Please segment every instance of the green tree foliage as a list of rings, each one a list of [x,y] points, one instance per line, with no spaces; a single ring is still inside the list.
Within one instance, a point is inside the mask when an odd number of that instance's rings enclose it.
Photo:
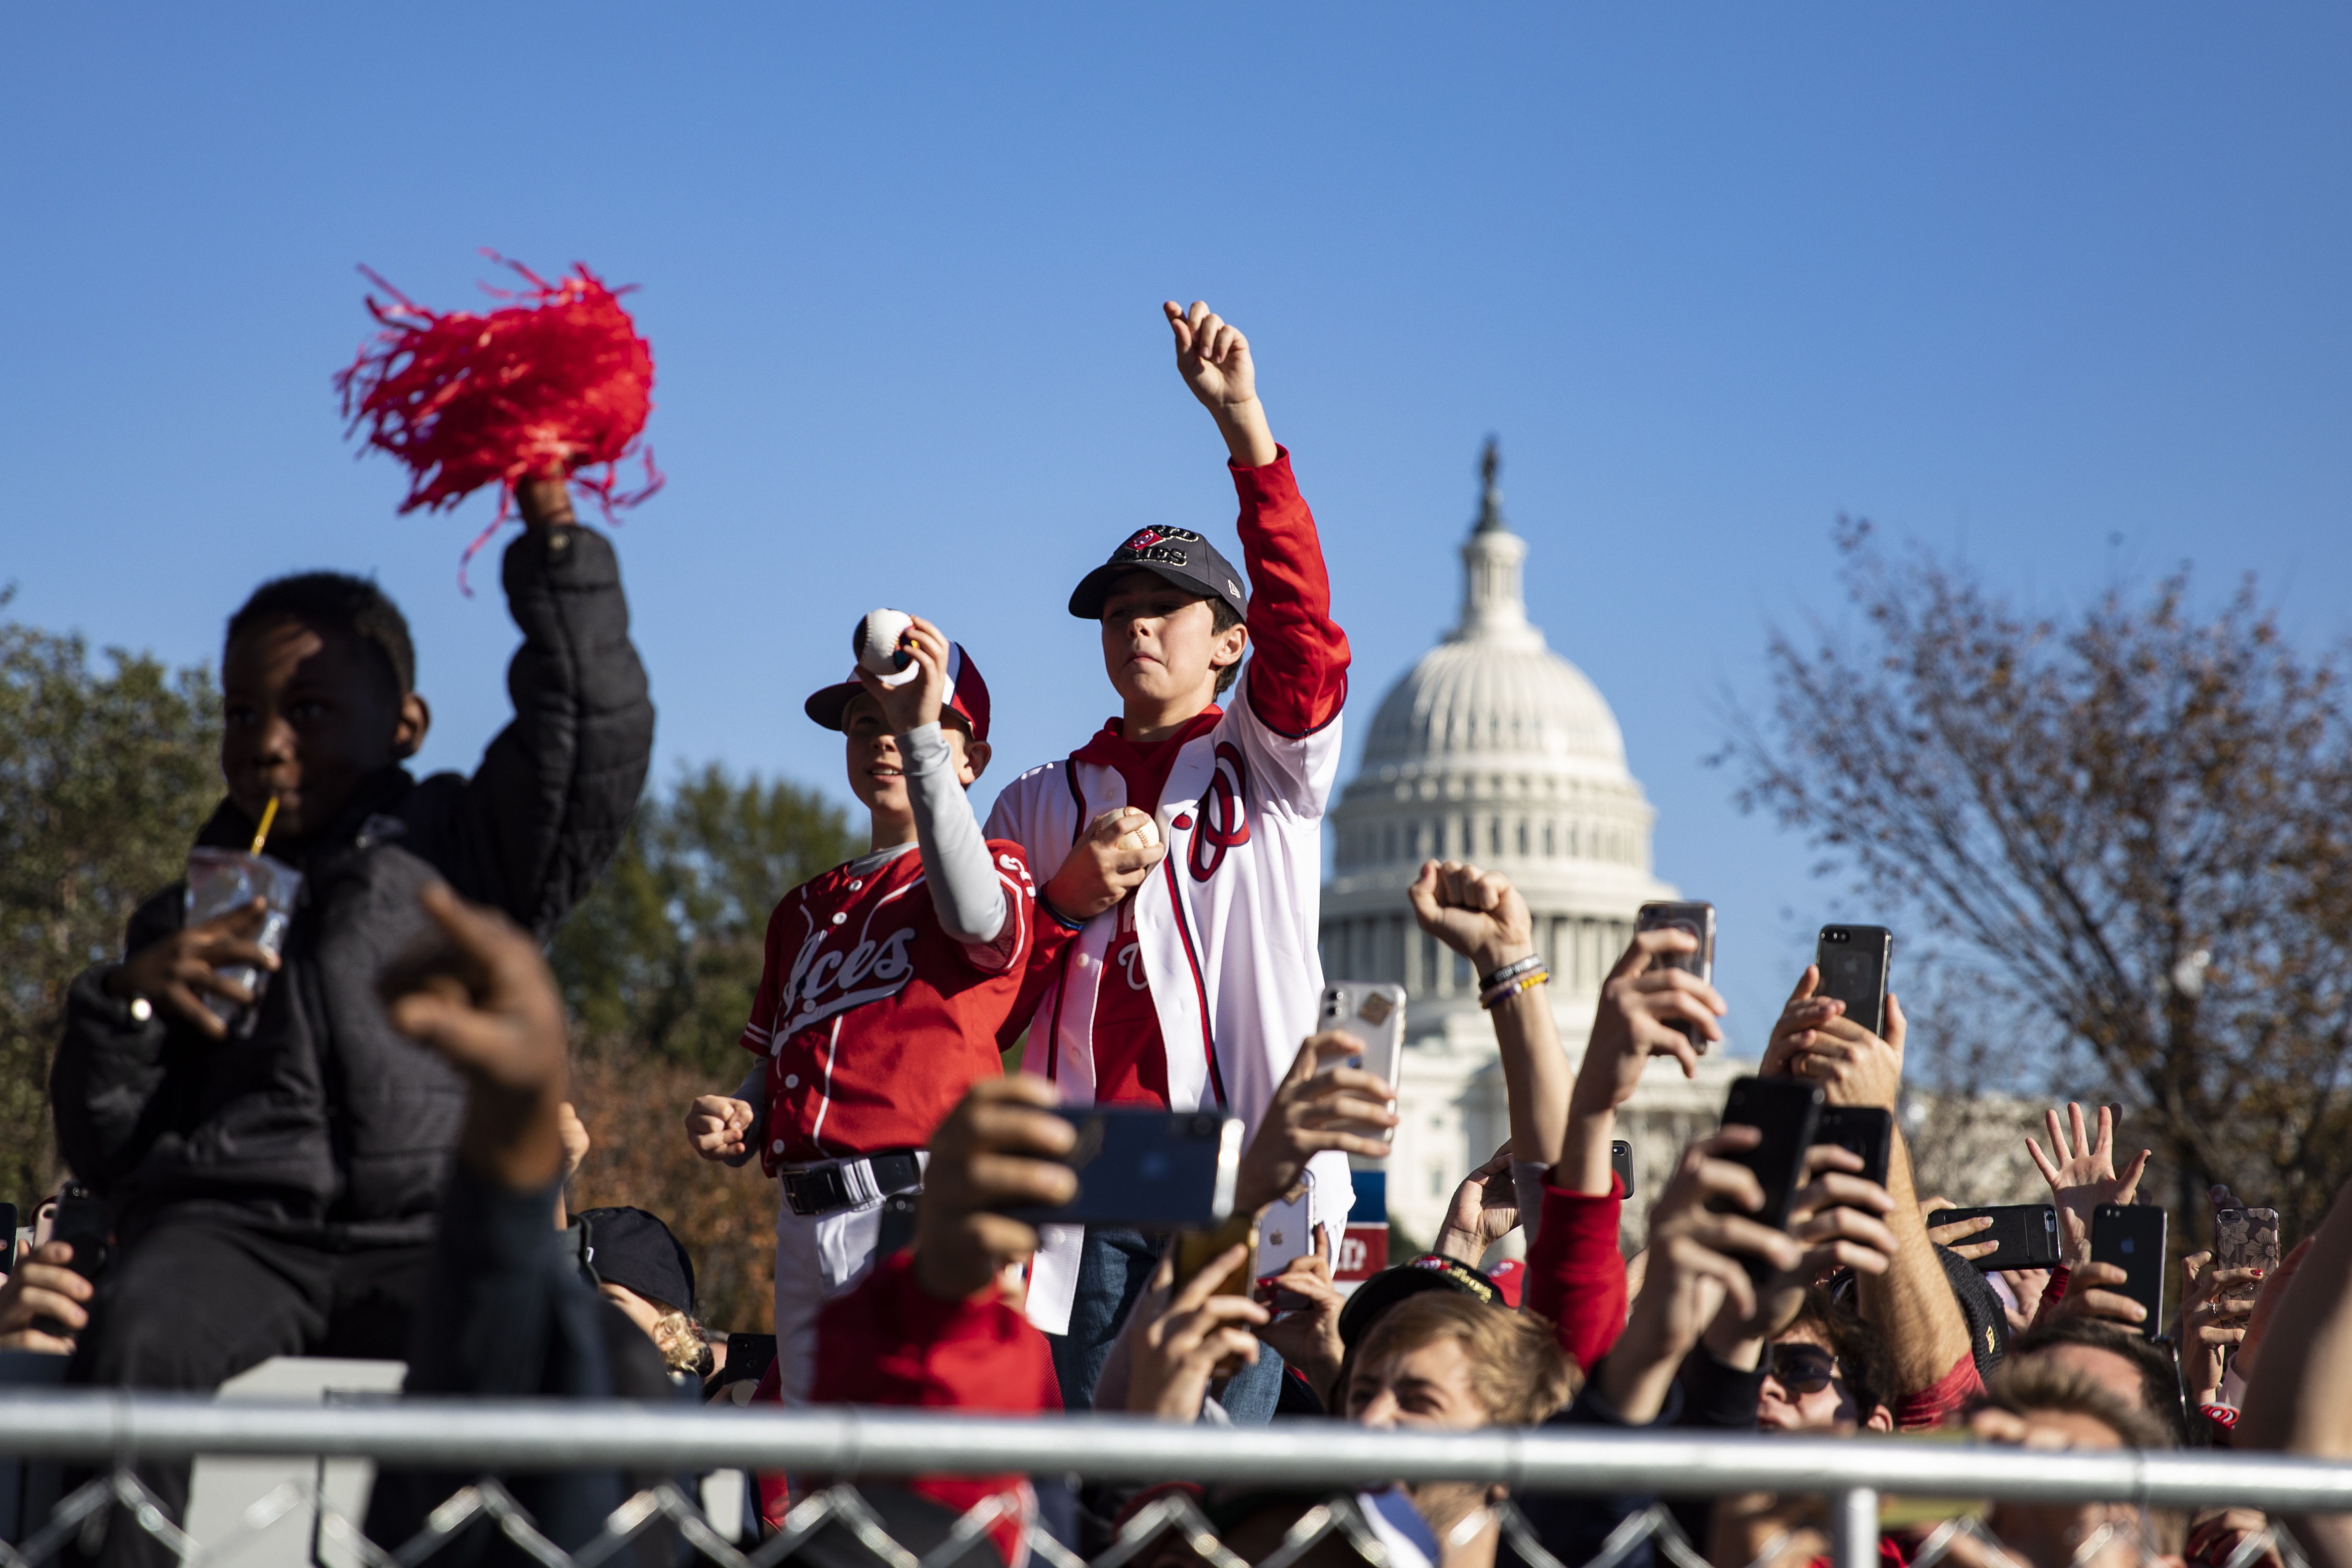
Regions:
[[[759,981],[766,921],[777,900],[793,887],[858,852],[843,810],[812,791],[785,782],[735,781],[717,763],[683,774],[667,796],[645,802],[610,868],[557,934],[550,952],[584,1047],[637,1058],[655,1058],[725,1071],[741,1065],[736,1045]]]
[[[2242,1201],[2276,1205],[2292,1226],[2314,1222],[2352,1171],[2352,752],[2336,661],[2298,654],[2245,587],[2211,616],[2193,610],[2185,574],[2137,595],[2116,588],[2069,616],[2022,615],[1966,570],[1922,555],[1890,560],[1862,524],[1845,524],[1840,537],[1859,635],[1808,648],[1776,635],[1769,653],[1776,700],[1769,721],[1742,727],[1728,753],[1745,768],[1743,804],[1772,811],[1862,878],[1889,924],[1948,945],[1969,973],[1941,999],[1958,1016],[1915,1020],[1916,1036],[1974,1042],[1978,1065],[2034,1088],[2125,1105],[2123,1144],[2158,1152],[2148,1198],[2173,1204],[2177,1237],[2201,1237],[2206,1184],[2225,1181]]]
[[[58,1176],[47,1097],[47,1068],[60,1026],[66,990],[74,975],[94,961],[118,956],[128,917],[142,900],[180,878],[195,831],[220,796],[218,693],[207,668],[171,670],[153,658],[109,648],[106,670],[92,668],[84,640],[0,619],[0,1195],[21,1203],[50,1189]]]

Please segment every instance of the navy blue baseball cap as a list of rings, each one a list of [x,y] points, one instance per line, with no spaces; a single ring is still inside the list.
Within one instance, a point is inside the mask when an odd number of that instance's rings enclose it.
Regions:
[[[1246,616],[1247,599],[1241,574],[1202,534],[1174,527],[1146,527],[1130,535],[1104,563],[1087,574],[1075,589],[1068,603],[1069,614],[1077,618],[1099,620],[1113,584],[1130,571],[1148,571],[1198,595],[1223,600],[1240,616]]]

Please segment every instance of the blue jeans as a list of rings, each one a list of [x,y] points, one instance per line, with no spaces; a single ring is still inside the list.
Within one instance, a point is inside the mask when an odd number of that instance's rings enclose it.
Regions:
[[[1074,1411],[1092,1410],[1092,1395],[1109,1352],[1136,1300],[1148,1289],[1161,1255],[1162,1240],[1132,1227],[1087,1227],[1067,1334],[1048,1336],[1066,1408]],[[1256,1364],[1241,1369],[1215,1396],[1236,1425],[1265,1425],[1272,1420],[1285,1368],[1280,1355],[1261,1342]]]

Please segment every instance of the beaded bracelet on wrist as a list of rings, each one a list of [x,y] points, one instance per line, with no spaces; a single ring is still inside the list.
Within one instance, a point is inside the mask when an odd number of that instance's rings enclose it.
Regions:
[[[1547,970],[1537,968],[1480,993],[1480,1006],[1490,1010],[1500,1003],[1541,984],[1548,984],[1550,977]]]

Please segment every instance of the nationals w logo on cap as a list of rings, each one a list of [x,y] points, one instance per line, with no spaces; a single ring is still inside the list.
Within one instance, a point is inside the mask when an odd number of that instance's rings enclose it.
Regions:
[[[1069,601],[1069,612],[1077,618],[1099,619],[1113,585],[1121,576],[1135,571],[1149,572],[1194,594],[1225,601],[1237,614],[1246,616],[1247,601],[1238,574],[1202,535],[1183,528],[1150,526],[1136,531],[1077,585]]]

